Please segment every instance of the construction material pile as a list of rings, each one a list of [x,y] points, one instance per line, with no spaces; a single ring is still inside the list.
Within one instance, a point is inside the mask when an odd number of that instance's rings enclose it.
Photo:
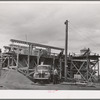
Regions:
[[[10,89],[19,89],[22,88],[20,89],[24,88],[23,89],[27,88],[27,85],[31,85],[32,83],[32,81],[30,80],[25,76],[20,73],[16,70],[10,69],[3,69],[1,72],[0,83],[0,87],[1,87],[5,89],[5,88]]]

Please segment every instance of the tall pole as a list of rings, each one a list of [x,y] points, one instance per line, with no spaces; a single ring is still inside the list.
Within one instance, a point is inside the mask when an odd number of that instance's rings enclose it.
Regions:
[[[65,25],[66,25],[66,29],[65,40],[65,82],[67,80],[67,76],[68,70],[67,71],[68,64],[67,66],[68,61],[66,60],[68,60],[67,56],[68,50],[68,20],[66,20]]]
[[[0,49],[0,58],[1,56],[0,63],[0,76],[1,78],[1,74],[2,66],[2,59],[3,61],[2,51]]]

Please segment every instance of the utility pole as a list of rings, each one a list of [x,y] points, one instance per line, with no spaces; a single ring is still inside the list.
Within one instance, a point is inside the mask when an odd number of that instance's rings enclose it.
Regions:
[[[0,48],[0,76],[1,78],[1,74],[2,66],[2,52]]]
[[[68,20],[66,20],[65,25],[66,25],[66,29],[65,40],[65,82],[67,79],[67,75],[68,71],[67,67],[68,69],[68,60],[67,56],[68,50]]]

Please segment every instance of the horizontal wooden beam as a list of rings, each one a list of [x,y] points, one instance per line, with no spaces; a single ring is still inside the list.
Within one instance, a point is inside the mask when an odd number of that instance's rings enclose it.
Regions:
[[[71,61],[75,61],[86,62],[88,60],[78,59],[74,59]]]
[[[10,41],[12,42],[19,43],[23,44],[36,46],[39,47],[47,48],[59,50],[65,50],[62,48],[56,47],[45,45],[39,44],[37,43],[33,43],[24,41],[12,39]]]
[[[11,44],[10,43],[10,47],[18,48],[22,49],[26,49],[30,47],[24,46],[17,45]]]
[[[12,47],[8,46],[2,46],[6,49],[10,49]]]

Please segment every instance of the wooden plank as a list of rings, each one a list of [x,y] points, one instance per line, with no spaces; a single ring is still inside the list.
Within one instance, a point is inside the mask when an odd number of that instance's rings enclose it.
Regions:
[[[27,49],[28,47],[27,46],[23,46],[12,44],[10,44],[10,46],[16,48],[17,49],[18,48],[23,49]]]
[[[5,48],[10,48],[10,46],[2,46]]]
[[[86,62],[88,60],[80,59],[74,59],[71,61],[75,61]]]
[[[21,68],[17,68],[20,70],[28,70],[28,67],[23,67]]]
[[[27,76],[29,76],[33,74],[34,74],[34,72],[30,72]]]

